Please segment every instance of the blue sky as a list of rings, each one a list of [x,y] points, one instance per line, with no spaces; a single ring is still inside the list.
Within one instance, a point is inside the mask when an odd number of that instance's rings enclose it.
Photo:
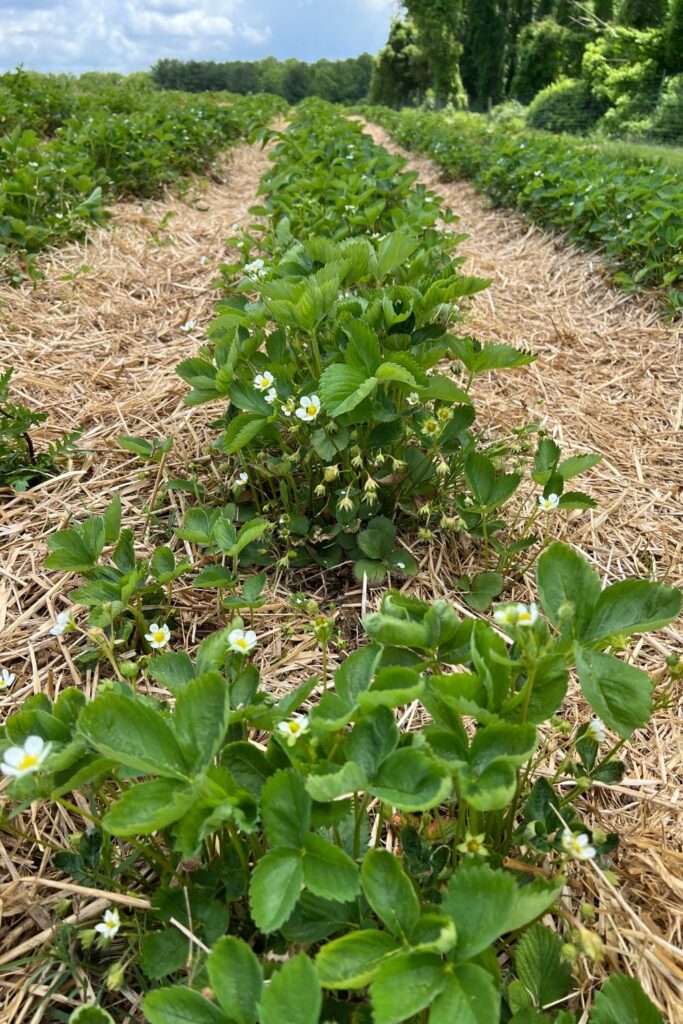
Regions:
[[[184,59],[253,60],[270,55],[308,60],[351,57],[365,50],[374,53],[385,43],[391,14],[398,8],[398,0],[0,0],[0,68],[7,71],[21,61],[28,68],[44,71],[118,70],[124,72],[147,68],[161,56]]]

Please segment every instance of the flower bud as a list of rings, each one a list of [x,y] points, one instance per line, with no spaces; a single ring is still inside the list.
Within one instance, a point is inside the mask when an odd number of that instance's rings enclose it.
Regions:
[[[325,467],[324,474],[324,478],[325,482],[330,483],[337,479],[339,476],[339,469],[337,465],[330,465]]]
[[[594,961],[599,961],[604,956],[604,945],[600,936],[596,933],[581,926],[578,930],[578,935],[582,951],[587,957]]]

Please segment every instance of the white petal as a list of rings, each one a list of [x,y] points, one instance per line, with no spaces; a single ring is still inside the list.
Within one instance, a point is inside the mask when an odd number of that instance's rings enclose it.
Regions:
[[[27,738],[24,744],[24,749],[26,753],[34,756],[38,756],[42,753],[45,746],[45,742],[41,736],[32,735]]]
[[[23,748],[18,746],[12,746],[6,750],[3,756],[3,761],[6,765],[17,768],[24,758],[25,752]]]

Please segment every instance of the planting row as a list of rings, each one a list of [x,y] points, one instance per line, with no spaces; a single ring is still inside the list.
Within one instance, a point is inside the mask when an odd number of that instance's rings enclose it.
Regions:
[[[264,220],[233,241],[243,253],[239,263],[222,268],[229,297],[220,303],[199,356],[182,362],[177,370],[192,387],[186,403],[228,402],[215,447],[227,457],[220,472],[229,487],[222,494],[236,503],[242,520],[257,516],[266,526],[255,549],[244,553],[243,564],[276,560],[297,567],[312,561],[329,568],[353,562],[357,579],[381,583],[389,570],[397,576],[414,574],[416,561],[407,546],[397,541],[397,530],[421,550],[438,538],[469,534],[484,548],[485,575],[461,583],[475,607],[485,607],[503,586],[503,576],[543,536],[544,517],[556,510],[592,507],[591,498],[566,484],[598,460],[589,454],[563,460],[558,446],[545,436],[532,443],[535,425],[506,437],[484,438],[477,428],[472,384],[489,371],[520,367],[534,360],[531,353],[453,333],[462,318],[461,303],[489,282],[461,275],[455,252],[461,237],[442,229],[451,217],[434,194],[413,186],[415,176],[404,172],[403,162],[375,145],[360,129],[323,104],[308,101],[273,150],[273,168],[262,180],[263,205],[253,208]]]
[[[32,85],[31,102],[27,102],[24,115],[0,141],[0,266],[13,280],[34,271],[31,255],[43,248],[81,235],[88,225],[106,222],[106,202],[127,195],[154,196],[164,187],[190,173],[206,170],[218,152],[239,138],[247,136],[255,127],[268,123],[285,104],[273,96],[234,98],[224,103],[177,94],[157,94],[151,89],[130,84],[120,89],[112,87],[80,93],[70,106],[65,96],[62,111],[56,101],[39,111],[35,93],[41,94],[32,77],[26,76]],[[44,137],[40,130],[50,130],[50,137]]]
[[[666,701],[682,670],[675,659],[662,668],[657,685],[622,656],[631,635],[662,628],[680,612],[681,595],[664,584],[634,580],[603,587],[597,573],[568,545],[547,543],[554,516],[591,502],[564,484],[596,461],[594,455],[563,459],[554,441],[523,428],[508,438],[484,438],[474,427],[472,384],[486,370],[521,367],[532,355],[457,334],[462,299],[486,284],[461,275],[452,254],[459,240],[442,229],[450,215],[390,155],[324,104],[310,103],[275,140],[255,224],[234,240],[241,259],[221,269],[226,292],[199,356],[180,364],[190,403],[220,402],[211,471],[186,481],[170,477],[171,443],[121,437],[123,447],[153,464],[159,501],[138,532],[121,523],[121,503],[49,537],[47,568],[83,577],[50,631],[78,666],[99,665],[99,686],[90,699],[76,688],[29,697],[0,732],[0,753],[17,819],[34,800],[60,806],[86,825],[67,850],[52,851],[52,866],[114,898],[95,925],[63,926],[75,988],[85,974],[98,1003],[75,1011],[71,1024],[107,1024],[127,1018],[118,993],[126,986],[144,994],[141,1008],[149,1024],[424,1024],[575,1024],[582,1012],[575,991],[587,963],[603,956],[590,902],[577,907],[563,896],[567,874],[593,863],[607,869],[619,839],[583,820],[581,798],[595,781],[607,786],[622,779],[621,747]],[[506,602],[494,610],[493,623],[460,617],[446,600],[428,603],[391,589],[363,623],[367,644],[345,655],[334,617],[304,594],[292,594],[290,613],[318,642],[321,672],[278,699],[261,680],[256,657],[273,673],[263,640],[273,621],[266,572],[244,577],[245,568],[277,565],[280,573],[312,562],[331,575],[353,562],[358,579],[377,582],[416,571],[411,549],[438,542],[455,546],[467,532],[480,547],[484,574],[461,582],[473,607],[486,608],[520,556],[528,562],[544,546],[537,568],[538,605]],[[590,1024],[661,1024],[661,1016],[632,978],[614,975],[594,998]],[[217,621],[195,650],[183,649],[177,580],[187,607],[188,584],[214,593]],[[574,729],[562,713],[572,671],[593,714]],[[173,486],[195,497],[179,524],[162,494]]]
[[[563,231],[571,241],[597,248],[618,265],[613,279],[624,288],[648,287],[665,289],[672,312],[683,307],[683,183],[674,168],[613,154],[595,144],[489,122],[483,116],[463,114],[450,115],[372,107],[365,110],[368,117],[388,128],[399,143],[428,153],[450,177],[473,178],[475,185],[499,204],[517,207],[537,221]]]

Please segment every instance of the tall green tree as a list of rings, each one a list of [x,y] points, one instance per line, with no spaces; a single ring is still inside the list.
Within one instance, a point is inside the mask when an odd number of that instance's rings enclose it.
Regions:
[[[594,0],[594,13],[597,19],[603,23],[610,23],[614,18],[614,0]]]
[[[400,107],[424,100],[425,94],[430,85],[430,69],[425,55],[418,41],[418,33],[414,24],[409,20],[394,19],[391,24],[388,41],[377,56],[370,86],[370,98],[372,102],[394,107]]]
[[[622,0],[619,12],[619,21],[626,26],[642,29],[660,26],[665,22],[668,8],[668,0]]]
[[[468,0],[465,15],[464,49],[461,65],[463,81],[472,105],[482,111],[504,99],[505,83],[506,52],[508,40],[506,0]]]
[[[425,55],[430,71],[432,83],[438,103],[444,103],[450,100],[459,103],[464,96],[460,74],[459,61],[462,50],[460,39],[462,20],[461,0],[403,0],[403,4],[416,27],[419,34],[420,45]]]
[[[671,73],[676,74],[683,72],[683,0],[672,0],[669,16],[665,29],[665,57],[667,70]]]

